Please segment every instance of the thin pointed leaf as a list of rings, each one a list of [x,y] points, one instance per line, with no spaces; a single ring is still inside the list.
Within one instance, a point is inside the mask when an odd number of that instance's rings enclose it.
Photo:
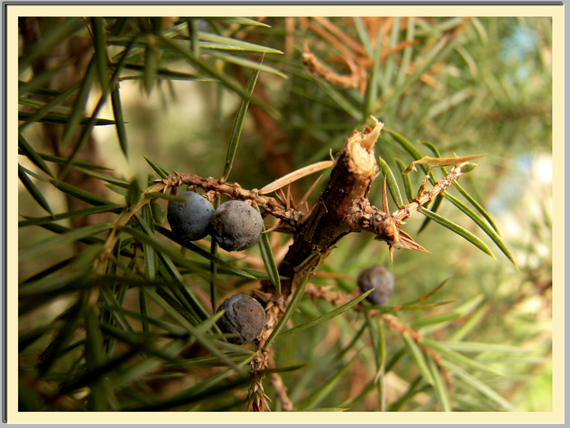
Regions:
[[[68,161],[63,169],[58,176],[61,181],[67,174],[71,168],[75,165],[77,157],[89,139],[92,133],[93,128],[98,120],[97,116],[104,105],[107,98],[106,94],[102,94],[96,106],[93,111],[92,117],[88,121],[86,125],[82,129],[77,143],[68,159]],[[67,130],[69,126],[65,129]]]
[[[85,356],[86,354],[86,368],[89,370],[101,365],[105,362],[106,356],[103,347],[103,337],[99,325],[99,321],[97,313],[94,307],[91,306],[87,308],[86,337]]]
[[[386,162],[380,157],[377,159],[379,159],[382,171],[387,180],[388,187],[392,196],[392,197],[398,208],[404,206],[404,202],[403,202],[400,190],[398,186],[395,178],[390,168]]]
[[[281,286],[280,277],[276,262],[274,258],[273,253],[271,246],[269,237],[267,233],[262,233],[265,231],[265,227],[262,223],[262,232],[260,238],[259,244],[260,248],[260,252],[264,263],[265,268],[270,278],[271,282],[279,294],[281,294]],[[255,208],[259,211],[259,206],[258,208],[256,204]]]
[[[209,280],[210,292],[210,301],[212,309],[213,310],[218,307],[216,297],[216,286],[218,279],[218,265],[212,261],[210,263],[210,276]],[[212,239],[210,245],[210,253],[212,256],[216,256],[218,247],[217,241],[214,239]],[[214,210],[220,205],[220,196],[216,196],[213,202]]]
[[[463,365],[482,372],[492,374],[492,375],[504,377],[504,373],[492,367],[465,356],[446,347],[443,343],[439,343],[428,339],[422,339],[421,343],[437,352],[442,356],[449,360],[454,361],[455,363]]]
[[[490,352],[505,353],[527,353],[534,352],[530,349],[526,349],[514,346],[505,345],[499,344],[485,343],[471,342],[465,342],[461,341],[457,342],[446,341],[441,343],[443,347],[444,346],[455,351],[471,352],[482,353]]]
[[[137,240],[144,244],[149,244],[154,248],[158,255],[164,255],[168,257],[178,264],[194,272],[199,272],[203,270],[199,264],[184,257],[177,251],[168,247],[160,242],[154,237],[141,232],[128,226],[124,226],[120,229],[132,236]]]
[[[43,123],[65,124],[69,123],[71,116],[62,115],[58,114],[47,114],[36,121]],[[81,111],[80,116],[77,120],[79,125],[87,125],[93,120],[93,125],[98,126],[112,125],[116,123],[114,120],[98,118],[94,117],[81,117],[82,113]],[[18,114],[18,121],[27,121],[32,118],[35,113],[25,112],[20,111]]]
[[[498,404],[505,409],[512,412],[516,412],[517,411],[515,407],[490,387],[475,377],[449,361],[443,360],[442,359],[441,364],[458,376],[467,384],[480,392],[491,400]]]
[[[402,136],[396,132],[385,127],[384,126],[383,130],[391,135],[414,159],[419,160],[423,157],[418,150],[406,139]],[[427,169],[423,164],[422,167],[427,173]]]
[[[352,339],[350,343],[344,348],[335,356],[334,361],[338,361],[341,360],[348,351],[355,348],[358,341],[366,329],[367,325],[367,322],[365,322],[356,334]]]
[[[155,200],[151,200],[150,204],[153,217],[154,221],[159,225],[163,224],[166,217],[166,215],[164,211],[160,206]],[[146,197],[150,197],[148,192]]]
[[[95,177],[99,179],[116,185],[123,188],[128,189],[130,185],[129,181],[124,179],[112,176],[107,174],[97,172],[79,167],[77,169],[86,174]]]
[[[228,18],[230,17],[226,18],[221,18],[225,21],[231,23],[237,23],[241,25],[250,26],[254,26],[271,28],[271,25],[258,21],[249,18],[241,17],[234,17]]]
[[[161,276],[169,281],[174,282],[176,286],[170,289],[176,297],[182,304],[186,310],[192,314],[197,320],[207,320],[209,315],[196,298],[184,285],[184,281],[181,275],[169,256],[163,251],[156,251],[157,255],[170,276],[172,280],[164,274],[159,265],[159,269]],[[141,221],[139,216],[139,224],[146,234],[145,238],[149,240],[145,241],[156,249],[155,245],[159,242],[151,232],[149,228],[145,223]],[[205,277],[203,273],[207,270],[200,265],[193,263],[199,270],[199,275]],[[186,261],[185,257],[175,252],[177,258]]]
[[[181,323],[182,326],[187,329],[192,336],[215,356],[222,361],[229,367],[233,368],[237,371],[241,371],[241,368],[232,360],[219,350],[215,343],[206,336],[204,328],[196,327],[189,323],[186,319],[181,316],[177,315],[177,312],[170,311],[169,313],[174,317],[177,322]],[[154,290],[146,289],[145,292],[158,304],[166,310],[167,310],[166,303]]]
[[[227,271],[246,278],[255,279],[257,278],[244,270],[240,269],[229,263],[213,255],[194,244],[186,241],[182,241],[169,230],[159,225],[155,225],[156,231],[162,234],[177,243],[208,260],[214,262]],[[175,251],[176,259],[172,259],[178,262],[177,258],[182,257]]]
[[[220,385],[216,385],[233,373],[230,369],[225,371],[217,374],[210,378],[195,385],[181,393],[169,399],[152,403],[143,407],[135,408],[127,408],[126,411],[161,411],[174,408],[181,406],[187,406],[213,397],[217,398],[238,388],[241,388],[251,382],[250,376],[239,377],[235,380],[230,381]],[[249,363],[252,357],[239,361],[242,366]]]
[[[114,205],[111,201],[94,194],[65,182],[59,182],[55,180],[50,180],[51,183],[58,189],[64,193],[77,198],[92,205]]]
[[[95,52],[95,58],[98,75],[102,90],[106,95],[109,91],[109,80],[108,61],[106,37],[104,26],[104,18],[100,17],[92,17],[91,19],[93,35],[93,45]]]
[[[24,56],[19,59],[19,72],[22,72],[27,67],[31,65],[38,58],[44,55],[63,40],[72,36],[72,35],[86,26],[86,24],[83,18],[70,17],[64,20],[61,24],[55,25],[46,33],[42,34],[42,36]]]
[[[128,185],[128,190],[126,198],[127,206],[131,208],[135,207],[140,201],[142,195],[142,191],[138,181],[135,177]]]
[[[28,176],[22,166],[18,163],[18,174],[19,178],[24,186],[37,203],[45,210],[52,215],[54,214],[49,204],[43,195]]]
[[[402,337],[411,356],[414,361],[417,368],[420,372],[425,381],[432,385],[434,384],[434,381],[430,371],[429,370],[425,359],[424,354],[414,339],[412,339],[408,332],[402,333]]]
[[[357,396],[350,398],[339,404],[341,406],[344,408],[345,406],[349,409],[355,409],[357,404],[364,400],[376,387],[376,384],[373,379],[367,383],[367,384]],[[308,411],[314,411],[313,409]]]
[[[127,24],[130,20],[130,18],[121,17],[117,17],[115,22],[110,32],[111,36],[119,36],[121,33],[125,28]]]
[[[354,358],[349,361],[349,362],[339,369],[335,371],[337,372],[329,380],[316,391],[298,405],[299,409],[301,409],[305,411],[309,411],[320,403],[333,389],[340,379],[357,359],[359,353],[357,353]]]
[[[22,81],[18,81],[18,95],[21,96],[27,93],[31,93],[35,92],[43,86],[47,85],[56,76],[61,72],[63,68],[67,66],[67,65],[62,66],[57,69],[45,71],[33,77],[27,82]]]
[[[69,311],[69,315],[64,326],[57,333],[57,335],[41,354],[39,358],[40,363],[38,364],[37,369],[39,369],[41,375],[45,375],[57,360],[69,343],[72,337],[80,325],[86,302],[84,293],[82,293]]]
[[[45,107],[46,103],[35,99],[27,98],[26,96],[18,97],[18,105],[38,109]],[[66,106],[57,106],[53,108],[53,113],[62,115],[69,114],[72,110]]]
[[[111,102],[114,118],[115,126],[121,149],[126,159],[128,159],[128,140],[122,108],[122,103],[121,103],[119,87],[117,86],[112,89],[111,94]]]
[[[121,57],[118,63],[117,63],[111,79],[111,90],[110,94],[111,98],[111,104],[115,121],[115,126],[121,149],[128,160],[128,142],[121,102],[119,84],[118,84],[120,73],[126,62],[128,55],[136,41],[136,35],[129,42],[121,54]]]
[[[120,312],[113,312],[112,317],[116,325],[124,331],[129,332],[133,332],[134,330],[129,321],[126,317],[125,314],[119,311]],[[109,289],[102,287],[101,290],[101,295],[103,299],[107,305],[116,306],[121,306],[114,294]]]
[[[186,21],[188,29],[189,36],[191,43],[191,47],[193,52],[195,56],[200,56],[199,30],[199,25],[200,19],[194,18],[186,18]]]
[[[166,80],[167,82],[175,80],[184,81],[207,82],[218,82],[219,80],[214,78],[201,76],[194,74],[176,71],[166,68],[158,67],[156,71],[156,80]],[[144,72],[144,65],[128,63],[123,66],[128,70],[133,70],[142,73]],[[121,76],[118,81],[135,80],[144,80],[144,75],[135,75],[133,76]]]
[[[426,56],[419,61],[415,61],[415,66],[412,72],[404,81],[401,85],[395,87],[395,89],[389,93],[389,95],[382,105],[382,109],[386,111],[395,103],[400,99],[406,88],[408,88],[421,77],[424,72],[428,70],[438,61],[450,53],[457,45],[461,43],[463,39],[461,36],[455,37],[445,35],[432,49]]]
[[[157,277],[158,263],[157,255],[151,245],[143,244],[144,262],[145,269],[146,273],[146,277],[151,281],[155,281]],[[147,204],[141,208],[141,215],[142,219],[147,225],[151,232],[154,232],[154,221],[152,216],[151,207]],[[142,306],[142,299],[141,304]]]
[[[123,210],[125,206],[113,204],[114,205],[107,205],[97,206],[97,207],[71,211],[51,216],[41,217],[35,218],[23,216],[26,220],[21,221],[18,223],[18,227],[24,227],[34,225],[39,225],[64,219],[84,216],[106,212],[115,212],[117,213]]]
[[[172,202],[183,202],[183,203],[187,202],[187,199],[183,197],[159,192],[146,192],[145,194],[147,198],[152,199],[163,199]]]
[[[206,73],[220,80],[221,83],[229,89],[244,98],[248,98],[246,91],[236,82],[234,78],[218,70],[211,64],[193,54],[189,49],[170,39],[165,37],[160,37],[161,42],[170,48],[184,56],[192,66],[200,68],[206,71]],[[281,115],[275,109],[254,97],[250,101],[268,110],[266,111],[276,119],[280,121]]]
[[[449,337],[449,341],[460,341],[475,328],[479,326],[481,322],[486,315],[489,309],[489,305],[484,303],[477,311],[471,315],[459,329],[455,330],[451,336]]]
[[[157,164],[153,161],[144,156],[143,156],[147,162],[153,169],[161,178],[166,179],[170,174],[171,176],[171,172],[163,168]]]
[[[199,32],[199,36],[200,40],[212,42],[227,46],[233,49],[237,49],[244,50],[250,52],[283,54],[283,52],[279,50],[272,48],[251,43],[236,39],[220,36],[213,33]]]
[[[482,45],[487,47],[488,41],[488,36],[486,30],[484,26],[479,20],[479,19],[475,17],[471,17],[469,21],[473,26],[478,34],[480,40]]]
[[[276,75],[285,79],[288,79],[288,76],[282,72],[270,66],[262,64],[261,62],[252,61],[246,58],[236,55],[232,55],[220,52],[214,50],[210,50],[209,54],[213,57],[221,60],[225,62],[230,63],[236,64],[246,68],[252,69],[259,72],[262,71],[272,74]]]
[[[97,73],[97,70],[95,58],[92,58],[87,68],[87,70],[83,79],[81,88],[73,107],[72,113],[67,121],[67,125],[62,138],[62,143],[65,147],[69,143],[81,121],[84,113],[87,100],[91,91],[91,87]]]
[[[419,212],[426,216],[467,240],[468,241],[490,256],[495,259],[494,255],[485,243],[478,238],[470,232],[460,226],[429,210],[423,207]]]
[[[165,363],[161,366],[164,368],[171,369],[181,369],[188,370],[193,368],[204,367],[226,367],[225,363],[224,363],[214,356],[206,356],[200,357],[190,358],[176,364],[170,363]],[[229,358],[236,360],[242,359],[244,354],[235,352],[237,353],[230,353],[224,354]]]
[[[413,396],[420,392],[418,389],[418,387],[424,378],[420,375],[415,378],[412,382],[410,382],[407,390],[402,397],[401,397],[396,401],[392,403],[388,408],[388,412],[395,412],[400,410],[403,406],[405,404],[411,400]]]
[[[62,235],[51,237],[22,249],[19,254],[19,261],[24,262],[34,258],[46,252],[52,251],[56,248],[63,245],[74,242],[83,238],[94,236],[107,231],[112,228],[112,225],[108,223],[102,223],[100,224],[91,225],[76,229]]]
[[[404,303],[404,305],[411,305],[425,301],[436,294],[437,293],[443,288],[451,278],[451,276],[444,280],[434,288],[434,289],[418,298],[408,302]]]
[[[373,383],[378,387],[377,382],[383,371],[383,366],[384,358],[382,354],[382,349],[385,344],[379,342],[383,341],[383,333],[379,330],[381,327],[381,322],[374,320],[367,314],[365,314],[367,328],[371,343],[373,351],[376,364],[376,373],[373,379]]]
[[[153,34],[148,33],[146,36],[146,44],[144,65],[143,76],[143,81],[144,87],[147,93],[150,94],[155,83],[158,67],[159,52],[156,40]]]
[[[354,118],[356,121],[360,121],[362,117],[362,113],[355,107],[351,103],[348,99],[347,99],[328,82],[324,79],[321,78],[314,75],[310,75],[323,89],[327,93],[331,99],[335,101],[338,106],[344,111]]]
[[[395,68],[395,60],[394,55],[389,55],[383,67],[384,67],[381,85],[383,94],[387,94],[390,88],[396,86],[392,84],[392,79],[394,74]],[[395,16],[393,19],[392,27],[388,46],[389,48],[393,48],[397,44],[400,24],[400,17]],[[383,33],[380,30],[379,33]]]
[[[490,216],[486,211],[474,198],[469,195],[456,180],[453,184],[460,192],[483,216],[491,226],[497,233],[500,237],[500,232],[498,228]],[[436,157],[440,157],[440,154],[438,150],[432,143],[425,141],[419,141],[424,145],[432,150],[432,151]],[[447,174],[446,168],[442,168],[443,172]]]
[[[436,327],[441,329],[442,325],[446,325],[449,321],[465,316],[474,309],[484,300],[484,296],[481,294],[474,297],[455,309],[448,313],[437,315],[430,317],[423,317],[411,322],[410,327],[415,328],[429,326],[426,330],[422,330],[422,332],[431,331]]]
[[[49,180],[24,167],[20,166],[21,167],[23,172],[29,176],[31,176],[40,181],[45,182],[47,183],[48,181]]]
[[[437,195],[430,209],[432,212],[437,213],[438,210],[444,198],[440,193],[439,195]],[[427,217],[426,217],[418,230],[418,234],[422,232],[428,225],[431,221],[431,219]]]
[[[324,315],[314,319],[304,324],[295,327],[285,331],[280,334],[280,336],[284,336],[290,334],[292,334],[305,329],[310,328],[334,318],[339,315],[343,313],[362,301],[364,299],[374,290],[371,289],[351,301],[328,313]]]
[[[19,132],[18,136],[19,140],[18,141],[18,146],[22,153],[35,165],[47,174],[53,178],[54,178],[54,175],[38,153],[29,144]]]
[[[73,231],[74,229],[69,228],[53,223],[47,223],[43,224],[38,225],[45,229],[50,231],[61,235]],[[103,239],[94,237],[85,238],[79,239],[79,241],[88,245],[101,244],[105,241]]]
[[[302,364],[291,366],[274,368],[270,368],[262,370],[259,370],[258,373],[262,374],[281,373],[285,373],[299,370],[304,368],[308,366],[308,363],[304,363],[306,364]]]
[[[169,313],[172,309],[182,316],[187,320],[193,325],[198,325],[200,322],[200,317],[192,310],[188,310],[176,299],[163,288],[157,288],[156,290],[158,295],[172,308],[165,312]],[[162,277],[162,271],[159,265],[159,270]],[[171,315],[172,319],[176,319],[175,317]],[[179,285],[176,283],[175,287]]]
[[[76,158],[91,136],[93,128],[97,123],[97,117],[100,111],[106,103],[108,96],[108,90],[105,89],[93,111],[92,116],[88,121],[81,131],[79,138],[65,166],[58,176],[61,181],[76,162]],[[118,79],[119,74],[129,51],[134,43],[135,39],[131,39],[128,45],[122,53],[121,59],[112,76],[111,83],[114,87]],[[70,122],[66,128],[64,135],[62,139],[65,144],[66,139],[66,134],[69,130],[73,117],[77,110],[77,104],[75,105]],[[78,97],[78,102],[82,95],[81,91]],[[86,81],[89,74],[89,70],[84,81]],[[93,59],[89,67],[92,69]],[[83,92],[84,87],[82,87]]]
[[[429,308],[437,307],[451,304],[459,302],[456,300],[448,300],[444,301],[431,303],[414,305],[415,304],[409,305],[409,304],[389,306],[384,305],[380,305],[376,306],[382,313],[397,312],[419,310],[423,310]]]
[[[402,178],[405,190],[406,196],[408,200],[409,203],[413,203],[414,199],[412,191],[411,179],[409,175],[401,175]],[[395,160],[401,173],[403,173],[403,172],[406,168],[405,164],[399,159],[395,158]]]
[[[476,223],[493,241],[511,262],[518,268],[513,256],[503,241],[498,234],[481,219],[468,207],[459,200],[450,194],[445,191],[444,197],[450,201]]]
[[[119,195],[126,197],[128,192],[128,189],[116,185],[105,183],[104,186],[109,189],[113,192]]]
[[[118,372],[117,374],[110,379],[110,387],[114,389],[118,388],[131,382],[137,380],[141,377],[159,367],[163,360],[163,359],[156,357],[148,357],[135,364],[131,365],[127,368]],[[161,351],[172,357],[176,356],[181,351],[187,346],[183,341],[175,341],[163,347]]]
[[[223,181],[227,180],[231,171],[236,154],[240,137],[251,97],[252,97],[255,86],[259,75],[259,70],[254,70],[251,74],[247,82],[245,90],[248,97],[242,98],[233,126],[227,153],[224,170],[222,176]]]
[[[91,384],[94,380],[99,379],[108,373],[110,373],[116,370],[120,371],[125,363],[126,363],[142,351],[143,345],[133,347],[124,353],[109,360],[104,364],[91,370],[89,370],[70,380],[65,384],[62,387],[59,393],[63,395],[83,387]],[[107,328],[109,327],[103,325],[102,328],[107,333]]]
[[[20,283],[20,286],[25,286],[26,284],[34,282],[42,279],[70,265],[76,260],[76,256],[73,256],[51,266],[37,273],[32,276],[27,278]]]
[[[42,159],[53,163],[60,164],[64,164],[67,162],[67,158],[63,158],[45,154],[41,153],[37,153]],[[79,167],[90,169],[111,170],[111,168],[106,167],[98,165],[91,163],[79,161],[76,161],[75,165]],[[19,155],[25,154],[23,152],[19,151]]]
[[[18,352],[20,353],[25,350],[37,340],[45,334],[54,331],[59,331],[63,326],[65,322],[63,319],[56,319],[48,325],[41,325],[41,326],[25,332],[21,332],[18,336]]]
[[[30,115],[23,123],[19,125],[19,131],[22,131],[31,124],[39,121],[51,112],[55,110],[62,103],[74,94],[81,87],[81,82],[79,82],[69,88],[65,91],[55,95],[53,99],[45,104],[35,112]]]
[[[414,41],[415,25],[415,17],[408,17],[406,37],[406,40],[409,44],[404,48],[404,52],[402,58],[399,68],[398,76],[396,80],[396,84],[397,86],[401,85],[406,77],[406,73],[409,68],[410,63],[412,58],[412,52],[413,48],[412,43]]]
[[[362,120],[365,121],[370,115],[370,113],[376,104],[378,97],[378,86],[381,76],[381,69],[380,65],[382,46],[381,42],[382,32],[380,31],[377,32],[376,48],[373,54],[371,51],[372,47],[371,47],[367,32],[365,31],[358,31],[362,39],[366,41],[365,46],[370,56],[373,56],[373,65],[367,85],[363,103],[363,113]],[[358,29],[363,26],[362,22],[360,18],[354,17]]]
[[[389,373],[392,369],[397,363],[406,353],[406,347],[401,347],[400,350],[392,354],[392,356],[385,366],[385,373]]]
[[[141,312],[130,311],[121,307],[114,305],[105,304],[101,304],[101,308],[113,312],[121,313],[127,315],[131,318],[143,321],[150,325],[151,324],[155,326],[172,334],[180,335],[185,333],[184,329],[177,325],[165,322],[165,321],[156,319],[153,317]]]
[[[20,299],[26,299],[32,303],[31,307],[35,307],[47,303],[53,298],[57,297],[62,294],[66,294],[77,291],[78,284],[87,288],[90,280],[89,275],[81,272],[76,272],[65,276],[51,276],[20,284],[18,290],[18,295]],[[19,306],[19,314],[22,315],[22,305]]]
[[[451,406],[447,389],[445,382],[437,366],[431,357],[427,355],[427,361],[430,372],[434,380],[434,389],[440,405],[442,411],[447,412],[451,412]]]
[[[306,166],[287,174],[268,184],[261,189],[259,193],[268,194],[280,189],[285,186],[290,184],[295,181],[301,178],[330,167],[334,165],[334,162],[330,161],[320,161]],[[303,196],[302,201],[307,200]],[[300,206],[302,203],[297,204]]]
[[[379,338],[378,342],[379,348],[378,346],[379,359],[377,362],[378,371],[375,380],[378,380],[378,376],[382,374],[384,370],[384,363],[385,365],[387,351],[386,346],[384,334],[384,328],[382,320],[378,319],[377,321]]]
[[[305,276],[297,287],[292,298],[283,315],[277,324],[267,340],[265,347],[270,347],[274,340],[280,333],[282,329],[286,324],[290,318],[297,307],[302,298],[304,294],[305,289],[309,279],[309,276]]]
[[[370,57],[374,56],[374,54],[372,46],[369,35],[366,28],[363,23],[362,19],[359,17],[352,17],[355,23],[355,27],[359,36],[360,40],[368,55]]]
[[[455,182],[454,181],[454,185],[459,191],[484,217],[497,233],[500,237],[500,232],[498,228],[490,216],[486,211],[474,198],[469,195],[459,183]]]

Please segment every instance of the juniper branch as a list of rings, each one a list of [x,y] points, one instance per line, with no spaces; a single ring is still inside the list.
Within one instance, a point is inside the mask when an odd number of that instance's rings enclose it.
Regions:
[[[355,131],[346,140],[344,149],[339,153],[326,188],[321,194],[318,202],[307,212],[298,211],[290,200],[282,201],[266,195],[258,189],[246,190],[237,183],[226,182],[222,179],[203,178],[196,175],[175,173],[163,179],[155,180],[152,186],[143,193],[139,203],[120,214],[105,244],[105,251],[107,258],[116,242],[118,231],[142,206],[150,201],[152,192],[165,192],[183,185],[203,189],[209,198],[221,195],[255,204],[264,210],[263,216],[272,215],[288,225],[294,233],[294,240],[279,267],[279,274],[291,279],[282,282],[282,295],[275,293],[266,307],[267,322],[257,341],[258,356],[251,363],[253,374],[268,367],[270,354],[265,344],[277,324],[292,295],[291,291],[296,289],[307,277],[312,275],[342,237],[350,233],[365,231],[375,234],[377,239],[386,241],[392,253],[394,247],[427,251],[400,229],[406,219],[421,209],[422,205],[432,200],[447,189],[461,174],[461,165],[454,168],[430,190],[422,191],[414,201],[391,214],[387,208],[386,189],[384,185],[384,210],[372,206],[366,196],[374,179],[378,176],[379,170],[374,154],[374,147],[383,125],[374,118],[375,128],[366,128],[364,132]],[[259,410],[264,398],[262,382],[264,376],[257,376],[253,392],[249,391],[253,407]],[[271,288],[266,283],[266,291]],[[102,259],[107,260],[104,253]]]

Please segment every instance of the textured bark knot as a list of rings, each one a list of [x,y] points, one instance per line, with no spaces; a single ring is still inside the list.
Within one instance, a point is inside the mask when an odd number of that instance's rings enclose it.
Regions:
[[[348,155],[349,167],[349,171],[355,174],[359,174],[364,178],[368,177],[372,180],[378,175],[378,168],[374,154],[374,147],[382,128],[384,124],[371,116],[375,123],[374,128],[367,128],[363,133],[356,131],[347,139],[346,146],[346,151]]]

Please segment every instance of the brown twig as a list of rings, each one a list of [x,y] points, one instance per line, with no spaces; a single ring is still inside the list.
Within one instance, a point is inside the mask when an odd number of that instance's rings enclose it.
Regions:
[[[305,51],[302,55],[302,59],[312,73],[317,76],[321,77],[333,84],[348,88],[356,88],[360,86],[360,82],[364,77],[359,71],[355,63],[347,56],[345,59],[351,71],[351,75],[341,75],[335,72],[330,68],[319,61],[316,56],[305,47]]]
[[[368,231],[387,242],[391,251],[396,247],[426,251],[407,234],[399,229],[404,220],[420,209],[423,204],[432,200],[454,182],[461,173],[461,166],[453,168],[449,174],[437,182],[433,188],[419,194],[415,201],[392,214],[371,205],[366,197],[372,182],[380,172],[374,156],[374,145],[384,125],[375,119],[375,128],[366,128],[364,132],[355,131],[348,137],[331,173],[331,177],[318,202],[306,213],[296,210],[289,193],[280,200],[264,195],[259,189],[245,190],[238,184],[212,178],[203,178],[193,174],[180,174],[176,172],[164,179],[155,180],[153,186],[146,191],[137,205],[124,211],[117,220],[105,246],[107,252],[111,252],[117,237],[117,232],[142,205],[149,202],[153,192],[165,192],[170,188],[184,185],[205,190],[211,195],[224,195],[232,199],[243,200],[257,205],[264,210],[264,215],[272,215],[290,227],[294,233],[294,239],[279,267],[279,274],[290,279],[281,281],[282,293],[265,294],[266,324],[256,343],[258,354],[251,363],[252,379],[248,401],[248,407],[256,411],[264,411],[268,399],[263,390],[264,374],[259,372],[269,367],[270,350],[266,348],[266,343],[293,296],[292,291],[313,274],[343,236],[353,232]],[[339,304],[349,298],[325,289],[318,291],[312,284],[307,284],[307,292],[329,299]],[[270,284],[262,281],[266,291],[272,290]],[[387,318],[392,326],[400,326],[393,319]],[[435,353],[434,359],[436,363],[440,360]],[[386,199],[386,189],[384,185],[384,199]]]
[[[452,389],[450,373],[441,364],[441,356],[434,350],[421,343],[421,338],[418,332],[402,323],[397,317],[389,314],[383,314],[379,316],[385,322],[389,329],[395,330],[402,334],[407,333],[418,345],[423,351],[433,359],[438,369],[444,377],[449,393]]]
[[[290,411],[294,410],[294,405],[288,397],[287,392],[288,390],[284,384],[281,377],[278,373],[271,373],[269,378],[271,382],[275,389],[275,391],[281,401],[283,406],[283,410]]]

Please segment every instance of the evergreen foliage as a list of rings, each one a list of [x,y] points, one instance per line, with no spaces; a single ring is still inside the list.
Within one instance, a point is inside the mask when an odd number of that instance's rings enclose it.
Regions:
[[[19,397],[19,411],[268,411],[551,411],[551,188],[537,179],[530,160],[551,153],[551,21],[545,18],[201,18],[29,18],[20,20],[19,109]],[[369,186],[364,190],[370,222],[383,226],[392,218],[400,235],[342,217],[344,232],[320,254],[301,254],[306,222],[332,191],[352,184],[334,182],[346,143],[352,137],[364,140],[377,131]],[[265,220],[259,244],[240,253],[221,250],[210,236],[192,243],[172,233],[165,216],[168,204],[181,202],[177,189],[199,191],[216,206],[229,199],[247,200]],[[266,330],[253,344],[236,345],[218,328],[220,302],[235,294],[254,296],[267,311]],[[356,284],[360,272],[373,265],[384,265],[395,277],[392,299],[383,305],[372,305]],[[118,150],[106,153],[97,145],[107,137]],[[113,169],[119,155],[129,163],[125,170]],[[191,108],[203,113],[198,120],[189,120]],[[98,132],[100,128],[114,129],[112,135]]]

